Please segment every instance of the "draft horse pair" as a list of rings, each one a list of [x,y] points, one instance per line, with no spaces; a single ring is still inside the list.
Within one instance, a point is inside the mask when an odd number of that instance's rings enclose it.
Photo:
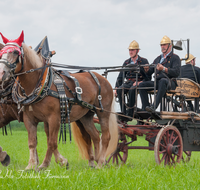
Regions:
[[[16,102],[18,105],[20,110],[23,110],[23,118],[25,126],[28,132],[28,142],[30,154],[29,162],[26,169],[37,169],[38,164],[37,159],[37,152],[36,148],[37,144],[37,124],[40,122],[44,122],[44,127],[47,137],[47,142],[48,146],[46,154],[42,164],[38,168],[39,169],[43,169],[49,166],[51,160],[52,154],[54,154],[56,162],[64,166],[68,165],[68,161],[59,152],[57,148],[57,140],[61,121],[60,112],[60,104],[59,99],[51,96],[41,96],[43,88],[40,88],[40,83],[38,87],[38,81],[46,80],[51,77],[42,78],[44,73],[53,68],[49,67],[44,67],[43,63],[38,55],[24,43],[24,34],[22,32],[19,38],[15,40],[9,40],[0,33],[5,44],[5,47],[0,52],[0,80],[3,82],[17,75],[16,83],[19,88],[18,94],[20,98],[28,100],[39,89],[40,89],[37,99],[41,101],[30,101],[30,104],[23,104],[22,101]],[[114,106],[113,92],[112,87],[106,79],[97,73],[95,74],[101,86],[102,105],[105,111],[98,109],[95,112],[83,106],[72,104],[70,114],[70,118],[71,122],[75,122],[72,127],[73,135],[75,140],[79,146],[81,152],[89,161],[89,166],[95,166],[94,161],[97,161],[97,167],[101,167],[105,162],[107,156],[113,152],[116,148],[118,140],[118,129],[115,115],[109,113],[114,111],[113,104]],[[71,76],[76,78],[79,82],[82,89],[82,100],[97,108],[99,107],[99,100],[98,96],[99,88],[91,75],[87,72],[70,74]],[[71,91],[75,92],[75,85],[73,80],[67,77],[63,76],[62,77],[69,88],[64,90],[68,98],[74,98]],[[94,125],[93,116],[96,112],[101,126],[102,135],[99,138],[99,133]],[[53,91],[57,92],[56,85],[52,83],[49,89]],[[16,88],[13,88],[13,94],[16,94]],[[94,154],[93,151],[92,141],[94,146]]]

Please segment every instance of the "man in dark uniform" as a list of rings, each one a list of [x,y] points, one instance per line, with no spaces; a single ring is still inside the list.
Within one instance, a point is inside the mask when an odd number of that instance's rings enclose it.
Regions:
[[[132,71],[125,71],[124,75],[126,79],[126,81],[127,82],[123,83],[123,72],[122,70],[119,74],[117,79],[115,88],[117,88],[117,90],[115,90],[115,95],[117,95],[118,96],[121,110],[125,116],[126,114],[126,108],[124,103],[125,101],[124,95],[122,98],[122,90],[124,87],[124,94],[128,93],[129,91],[129,104],[130,110],[129,108],[128,115],[131,117],[133,117],[133,107],[135,104],[135,98],[136,78],[136,73],[135,73]],[[127,66],[128,64],[147,65],[149,64],[147,59],[143,58],[138,55],[140,48],[139,49],[139,45],[135,40],[131,42],[128,49],[129,49],[129,52],[130,58],[126,60],[123,64],[123,67]],[[142,67],[140,68],[140,72],[138,75],[138,84],[146,80],[146,81],[150,80],[150,76],[146,75],[148,68],[144,67]],[[123,100],[123,104],[122,102]]]
[[[189,54],[189,56],[187,60],[185,60],[186,65],[182,66],[181,67],[180,78],[188,78],[199,84],[200,84],[200,68],[195,66],[195,61],[196,57],[195,57],[191,54]],[[187,58],[187,53],[185,57]]]
[[[171,80],[172,78],[176,78],[178,77],[180,73],[181,61],[179,57],[175,54],[172,53],[172,44],[170,38],[166,36],[164,36],[160,42],[162,54],[155,59],[153,63],[156,67],[156,88],[157,90],[155,106],[154,105],[154,104],[150,106],[148,98],[148,90],[151,90],[151,89],[141,89],[139,90],[141,98],[143,109],[150,112],[155,112],[154,107],[157,108],[161,101],[167,90],[175,90],[175,89],[177,85],[175,80]],[[146,81],[148,82],[144,82],[139,85],[140,88],[147,87],[152,87],[153,91],[154,87],[154,81]],[[149,73],[146,73],[150,75],[154,73],[154,67],[151,67],[148,72]]]
[[[199,84],[200,84],[200,68],[195,66],[195,60],[196,56],[195,58],[192,54],[189,54],[189,56],[187,60],[185,60],[186,65],[185,65],[181,67],[180,78],[188,78]],[[187,101],[188,105],[190,109],[191,110],[193,111],[194,110],[193,105],[191,101]],[[185,58],[187,58],[188,55],[186,54]]]

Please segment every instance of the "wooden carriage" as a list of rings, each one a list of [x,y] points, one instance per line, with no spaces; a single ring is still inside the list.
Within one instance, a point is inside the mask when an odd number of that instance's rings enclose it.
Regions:
[[[118,120],[119,128],[119,141],[118,146],[115,152],[109,157],[108,162],[117,163],[117,164],[126,162],[128,155],[128,149],[143,149],[154,150],[155,159],[158,164],[164,163],[164,165],[172,165],[182,160],[185,161],[189,161],[191,156],[191,151],[200,151],[200,122],[199,107],[200,85],[189,79],[185,78],[177,78],[177,83],[178,85],[176,89],[168,91],[163,99],[162,103],[160,112],[150,113],[138,110],[134,116],[136,120],[140,121],[140,124],[133,125],[121,122],[120,119]],[[133,142],[137,140],[137,136],[142,136],[144,135],[146,136],[145,140],[149,141],[149,146],[132,146]],[[187,101],[191,101],[195,103],[194,111],[189,111],[187,108]],[[170,112],[169,107],[166,102],[171,105],[171,110]],[[177,101],[179,105],[175,105]],[[153,90],[149,93],[152,94]],[[143,124],[142,121],[146,121]]]

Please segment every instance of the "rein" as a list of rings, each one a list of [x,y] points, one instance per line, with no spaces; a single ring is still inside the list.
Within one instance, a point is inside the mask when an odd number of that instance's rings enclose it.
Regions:
[[[30,69],[30,70],[19,73],[13,74],[13,76],[17,76],[25,74],[31,73],[35,71],[49,67],[50,67],[52,66],[48,64],[46,65],[45,66],[34,69]]]

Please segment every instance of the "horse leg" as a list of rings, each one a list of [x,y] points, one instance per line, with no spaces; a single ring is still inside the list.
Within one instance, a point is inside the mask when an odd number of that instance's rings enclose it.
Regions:
[[[49,132],[48,123],[44,122],[44,128],[47,138],[47,143],[48,145],[49,136]],[[39,164],[39,159],[37,151],[37,148],[36,150],[37,164],[38,166]]]
[[[37,151],[37,148],[36,151],[36,155],[37,165],[39,165],[39,159]],[[36,137],[36,142],[37,140],[37,135]]]
[[[26,128],[28,132],[28,142],[30,155],[29,162],[28,166],[24,169],[27,170],[33,169],[36,170],[37,164],[37,152],[36,148],[37,144],[37,123],[32,122],[25,113],[24,111],[23,117],[24,123]]]
[[[77,122],[76,120],[76,123],[79,128],[82,135],[82,139],[86,142],[84,143],[79,141],[79,143],[77,142],[78,147],[80,142],[81,143],[82,143],[80,148],[86,148],[86,152],[88,153],[84,154],[83,151],[84,153],[84,150],[80,150],[84,155],[84,158],[85,156],[87,160],[88,158],[90,168],[91,167],[95,167],[94,160],[94,156],[93,149],[91,141],[91,137],[90,136],[85,129],[82,123],[78,120]],[[85,144],[85,147],[83,147],[83,144]],[[75,135],[77,134],[72,134]],[[89,155],[86,155],[87,154]]]
[[[99,156],[98,163],[97,167],[101,167],[104,162],[105,164],[106,158],[106,152],[109,142],[110,138],[109,127],[108,123],[109,123],[108,117],[106,115],[108,115],[108,113],[105,114],[105,116],[101,117],[98,115],[100,126],[101,124],[101,131],[102,133],[100,145],[100,151]]]
[[[42,164],[40,165],[38,169],[40,169],[40,170],[48,167],[51,161],[52,153],[54,153],[55,158],[56,162],[60,164],[62,166],[67,166],[68,164],[68,163],[67,159],[62,156],[57,149],[57,141],[59,129],[59,123],[57,115],[53,116],[50,116],[47,127],[47,129],[45,129],[48,134],[47,139],[48,146],[46,154]]]
[[[84,117],[80,119],[80,120],[84,127],[86,131],[90,136],[90,138],[92,139],[94,146],[95,156],[94,160],[98,163],[100,150],[100,141],[99,132],[96,128],[93,121],[93,114],[92,112],[88,112]]]
[[[56,162],[61,164],[61,162],[63,166],[65,163],[66,162],[68,161],[59,153],[58,149],[54,151],[55,160]],[[44,128],[47,138],[47,146],[49,142],[49,128],[48,123],[44,123]],[[65,165],[68,166],[68,163]],[[64,159],[64,162],[63,161]]]

